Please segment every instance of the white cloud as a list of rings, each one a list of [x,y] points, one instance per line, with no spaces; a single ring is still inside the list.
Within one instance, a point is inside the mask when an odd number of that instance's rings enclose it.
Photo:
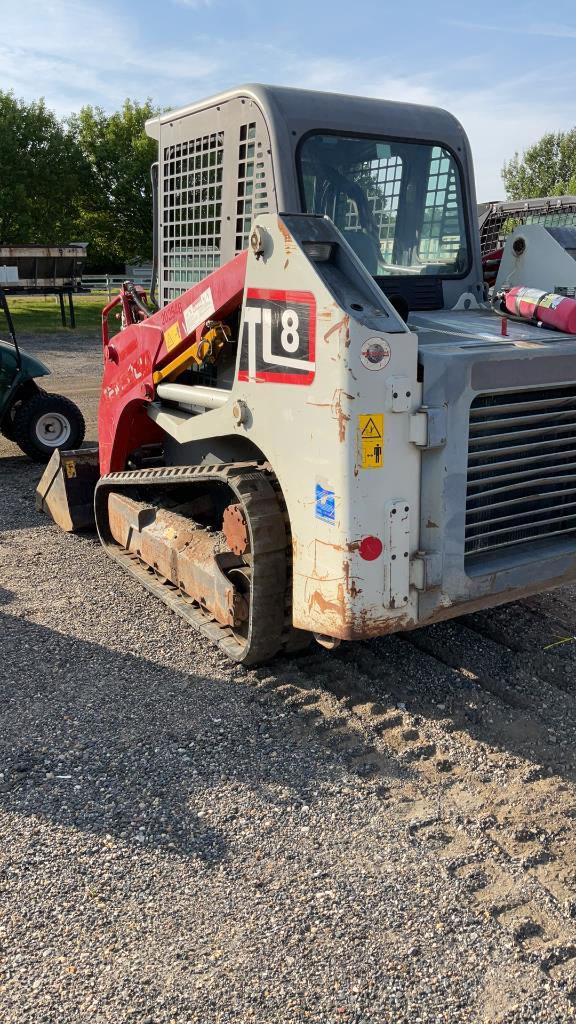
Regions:
[[[86,102],[110,108],[117,107],[127,95],[142,99],[150,95],[173,90],[177,94],[184,88],[178,82],[191,81],[191,91],[204,91],[199,82],[222,71],[221,61],[210,53],[203,38],[196,33],[189,47],[182,39],[179,45],[146,44],[139,33],[137,20],[107,9],[104,2],[97,6],[78,0],[53,0],[47,8],[42,0],[22,0],[3,11],[3,30],[0,45],[0,78],[3,88],[10,88],[27,99],[44,95],[49,106],[60,114],[68,114]]]
[[[573,103],[574,70],[572,66],[536,69],[517,75],[503,75],[488,86],[454,88],[454,64],[449,66],[451,85],[446,85],[440,72],[406,76],[380,72],[382,62],[333,60],[325,58],[318,61],[294,61],[289,70],[289,81],[296,82],[304,88],[317,88],[440,107],[448,110],[459,119],[469,138],[473,154],[478,201],[504,198],[504,187],[499,174],[504,162],[536,141],[547,131],[565,130],[576,125],[576,110]],[[476,57],[470,53],[464,60],[465,64],[476,63]]]

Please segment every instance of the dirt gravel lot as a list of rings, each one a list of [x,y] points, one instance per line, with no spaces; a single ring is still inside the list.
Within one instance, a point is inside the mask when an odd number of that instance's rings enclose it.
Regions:
[[[0,437],[0,831],[0,1019],[3,1024],[124,1024],[244,1024],[338,1024],[481,1022],[559,1024],[576,1017],[576,641],[544,650],[555,639],[575,633],[573,588],[405,635],[282,659],[256,671],[235,668],[106,558],[94,535],[67,537],[34,510],[33,493],[40,471]],[[55,369],[47,385],[76,398],[87,416],[87,441],[94,441],[100,353],[96,337],[67,335],[22,341]]]

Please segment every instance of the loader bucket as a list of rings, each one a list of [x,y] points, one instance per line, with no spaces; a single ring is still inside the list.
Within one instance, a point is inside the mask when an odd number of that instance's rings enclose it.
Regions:
[[[73,532],[94,527],[94,490],[100,475],[99,466],[98,447],[68,451],[55,450],[48,463],[36,490],[36,507],[38,511],[47,512],[61,529],[67,532]]]

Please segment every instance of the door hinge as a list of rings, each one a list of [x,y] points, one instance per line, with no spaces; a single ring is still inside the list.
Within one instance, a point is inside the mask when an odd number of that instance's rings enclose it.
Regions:
[[[417,551],[410,561],[410,585],[419,591],[423,592],[437,588],[441,584],[442,570],[441,559],[440,554],[432,552]]]
[[[446,444],[447,434],[447,417],[445,408],[435,408],[421,407],[410,419],[410,425],[409,440],[420,448],[431,449],[441,447]]]

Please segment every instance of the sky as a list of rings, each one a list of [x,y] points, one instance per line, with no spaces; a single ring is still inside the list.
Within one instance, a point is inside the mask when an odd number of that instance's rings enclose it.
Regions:
[[[182,106],[246,81],[281,84],[442,106],[457,116],[468,133],[474,157],[478,201],[504,198],[500,172],[503,162],[533,143],[546,131],[566,130],[576,125],[576,6],[573,0],[555,0],[548,19],[541,3],[508,0],[500,7],[425,0],[353,0],[223,0],[96,0],[0,0],[0,88],[27,100],[43,97],[48,107],[63,117],[90,103],[112,112],[128,97],[138,100],[149,98],[161,108]]]

